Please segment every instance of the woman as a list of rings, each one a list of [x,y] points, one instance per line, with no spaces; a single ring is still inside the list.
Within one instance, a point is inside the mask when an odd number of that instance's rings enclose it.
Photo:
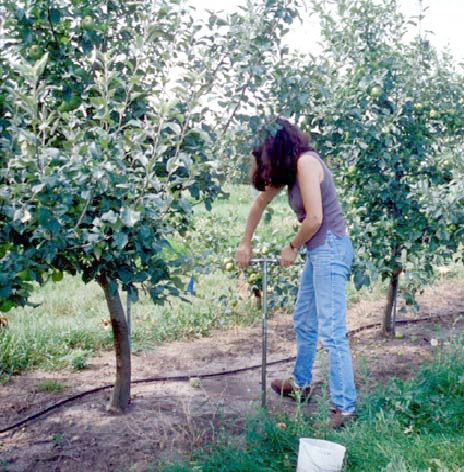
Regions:
[[[332,427],[340,427],[353,416],[356,404],[356,394],[351,355],[346,334],[346,301],[345,286],[351,267],[353,255],[352,245],[346,233],[346,226],[341,207],[337,199],[332,174],[320,157],[309,145],[309,136],[285,120],[277,119],[277,132],[268,132],[262,144],[253,150],[254,162],[252,177],[253,186],[260,191],[250,209],[243,237],[236,254],[236,262],[241,268],[248,265],[252,256],[251,239],[265,208],[283,187],[287,186],[289,204],[302,224],[295,236],[281,251],[280,264],[284,267],[292,265],[300,248],[306,246],[307,256],[301,279],[294,311],[294,324],[297,347],[297,355],[292,378],[283,380],[277,379],[270,384],[277,393],[300,400],[308,399],[311,394],[312,368],[317,348],[318,335],[329,354],[330,370],[329,376],[330,396],[334,407],[331,420]]]

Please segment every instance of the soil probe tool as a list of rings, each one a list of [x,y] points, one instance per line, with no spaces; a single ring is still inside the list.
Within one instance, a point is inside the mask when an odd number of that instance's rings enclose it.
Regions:
[[[251,259],[250,263],[254,265],[258,263],[262,265],[262,299],[261,303],[262,313],[262,403],[262,407],[266,409],[266,368],[267,360],[266,356],[267,352],[267,272],[268,264],[277,264],[280,262],[275,259],[258,258],[256,259]]]
[[[266,385],[267,343],[267,273],[268,265],[271,264],[278,265],[280,260],[267,258],[254,258],[256,259],[251,259],[250,264],[262,264],[262,299],[261,303],[262,307],[262,403],[262,407],[266,409]],[[129,295],[127,301],[127,310],[126,321],[128,326],[129,336],[129,344],[131,341],[131,303]]]

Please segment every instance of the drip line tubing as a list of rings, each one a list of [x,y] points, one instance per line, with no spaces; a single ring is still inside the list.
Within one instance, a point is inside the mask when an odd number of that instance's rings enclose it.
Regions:
[[[160,382],[181,382],[188,381],[193,378],[205,379],[237,374],[248,371],[260,368],[262,364],[257,364],[251,366],[225,371],[210,373],[184,375],[164,376],[158,376],[147,378],[132,380],[131,384],[151,383]],[[0,434],[2,434],[22,426],[64,405],[84,397],[115,387],[113,383],[85,391],[69,397],[52,405],[9,426],[0,430]],[[425,318],[396,320],[396,325],[416,324],[422,322],[439,321],[452,316],[464,315],[464,312],[455,312],[439,316],[430,316]],[[375,323],[373,324],[365,325],[347,332],[347,336],[351,337],[361,332],[369,330],[381,328],[382,323]],[[271,366],[294,361],[296,358],[292,356],[268,362],[266,365]]]

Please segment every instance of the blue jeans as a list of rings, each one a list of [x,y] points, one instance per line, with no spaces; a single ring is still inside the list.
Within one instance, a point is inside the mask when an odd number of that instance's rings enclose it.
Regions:
[[[317,349],[317,341],[319,335],[325,350],[329,353],[330,372],[329,376],[330,396],[332,404],[344,413],[352,413],[356,408],[356,393],[351,355],[346,332],[346,283],[351,267],[353,256],[353,248],[349,236],[339,237],[328,231],[323,245],[313,249],[308,249],[306,262],[301,277],[294,313],[294,324],[297,348],[297,355],[294,371],[295,383],[302,388],[311,384],[313,364]]]

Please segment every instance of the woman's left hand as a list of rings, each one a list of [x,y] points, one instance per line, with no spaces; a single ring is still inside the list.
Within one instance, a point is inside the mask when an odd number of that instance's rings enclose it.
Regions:
[[[286,245],[283,249],[280,256],[280,265],[283,267],[288,267],[294,264],[297,254],[295,250],[290,247],[290,245]]]

